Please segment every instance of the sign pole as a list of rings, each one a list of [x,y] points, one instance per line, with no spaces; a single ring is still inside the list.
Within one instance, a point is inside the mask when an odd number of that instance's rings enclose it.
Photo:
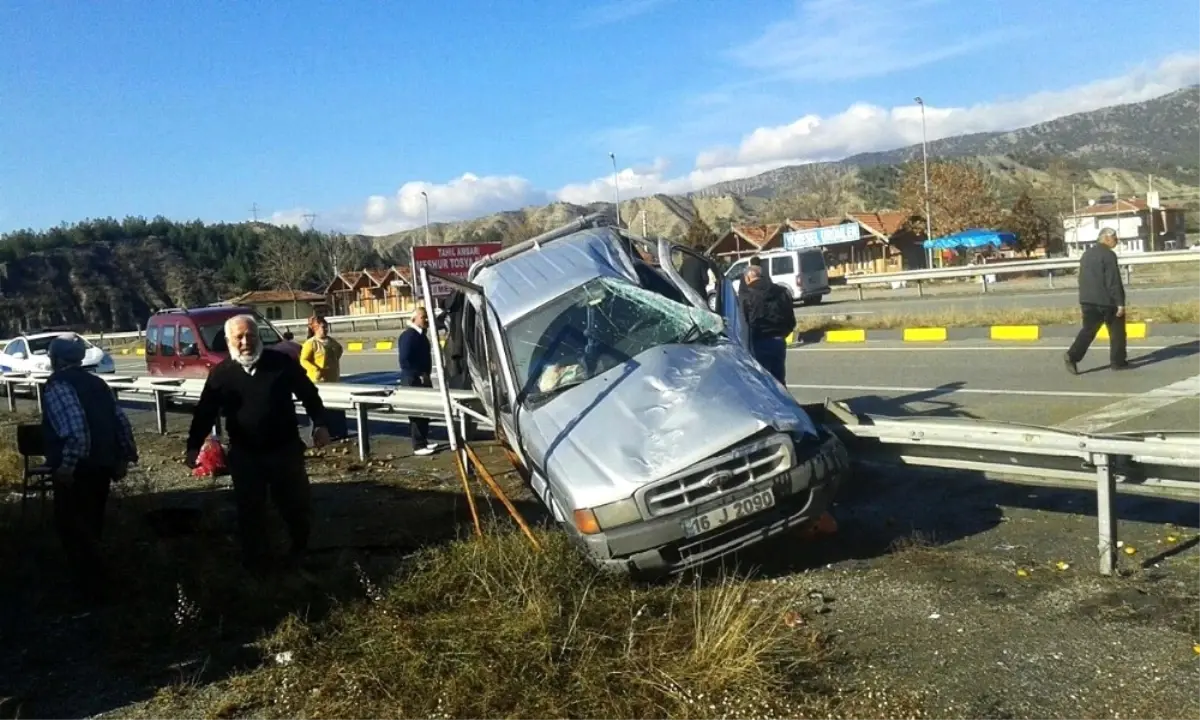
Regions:
[[[442,400],[443,408],[451,450],[457,453],[458,449],[458,440],[454,421],[451,401],[447,384],[446,372],[443,361],[440,343],[438,339],[436,326],[433,322],[432,309],[432,297],[427,270],[422,266],[419,270],[423,297],[430,327],[433,331],[431,344],[434,365],[437,370],[437,387]]]

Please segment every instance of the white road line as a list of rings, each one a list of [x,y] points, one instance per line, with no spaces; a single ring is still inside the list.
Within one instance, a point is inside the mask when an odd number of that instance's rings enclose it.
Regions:
[[[983,388],[930,387],[871,386],[853,385],[787,384],[788,389],[831,390],[852,390],[877,393],[902,394],[941,393],[945,395],[957,394],[1002,395],[1045,397],[1110,398],[1114,397],[1129,398],[1140,398],[1144,393],[1099,392],[1089,391],[1051,391]],[[1178,395],[1175,399],[1191,396],[1189,395]]]
[[[1150,391],[1136,395],[1070,419],[1059,425],[1061,429],[1088,433],[1099,431],[1150,413],[1186,398],[1200,398],[1200,374]]]
[[[991,345],[970,346],[954,345],[919,346],[912,344],[886,347],[876,346],[867,347],[862,343],[851,343],[844,346],[833,346],[822,344],[818,346],[803,345],[788,347],[789,352],[926,352],[949,352],[1038,351],[1042,352],[1053,351],[1061,352],[1069,349],[1069,345],[1055,346],[1038,345],[1034,346],[1013,346]],[[1162,350],[1174,348],[1174,345],[1142,345],[1131,342],[1129,346],[1131,350]],[[1105,346],[1100,343],[1095,343],[1094,346]]]

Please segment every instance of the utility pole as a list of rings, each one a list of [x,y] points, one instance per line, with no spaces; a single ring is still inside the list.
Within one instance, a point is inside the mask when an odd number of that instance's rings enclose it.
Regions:
[[[620,212],[620,202],[617,166],[614,153],[610,152],[609,154],[612,162],[614,187],[615,211],[617,223],[617,227],[621,227]]]
[[[421,190],[421,194],[424,199],[425,217],[425,236],[424,243],[427,247],[430,244],[429,239],[430,226],[429,211],[429,199],[427,193]]]
[[[1154,221],[1154,216],[1155,208],[1151,206],[1151,198],[1153,191],[1153,175],[1148,175],[1148,185],[1146,197],[1148,228],[1148,245],[1146,250],[1153,252],[1155,248]]]
[[[257,202],[253,203],[251,207],[253,220],[256,224],[258,221],[258,207]]]
[[[1071,187],[1072,201],[1072,240],[1075,246],[1078,247],[1078,212],[1076,192],[1076,184],[1072,183]],[[1070,252],[1070,248],[1067,248],[1068,257],[1071,257]]]
[[[922,152],[924,177],[925,213],[927,242],[931,241],[932,237],[932,222],[930,210],[929,189],[926,124],[925,113],[925,106],[922,98],[918,96],[914,101],[920,106],[921,112],[922,136]],[[932,269],[932,255],[933,251],[931,247],[929,251],[930,266]]]
[[[303,214],[303,218],[308,222],[308,229],[311,231],[314,227],[315,220],[317,217],[317,213],[310,213]]]

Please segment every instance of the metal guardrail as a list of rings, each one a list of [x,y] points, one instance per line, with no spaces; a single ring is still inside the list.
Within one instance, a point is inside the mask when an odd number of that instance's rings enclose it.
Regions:
[[[318,384],[323,403],[329,408],[352,412],[357,422],[357,440],[360,459],[366,459],[370,453],[369,420],[403,422],[410,416],[429,418],[433,423],[443,425],[445,417],[441,394],[434,388],[397,388],[378,385],[343,383]],[[141,376],[99,375],[110,387],[118,400],[153,404],[158,432],[163,435],[167,429],[167,414],[171,405],[191,406],[198,402],[205,381],[200,379],[183,379]],[[490,429],[490,421],[482,412],[472,392],[452,389],[450,395],[453,418],[462,433],[469,435],[477,428]],[[10,373],[0,373],[0,383],[4,388],[10,413],[16,410],[15,390],[22,388],[32,392],[40,413],[42,406],[42,389],[49,377],[48,373]],[[297,403],[297,409],[303,412],[303,406]]]
[[[922,282],[968,278],[981,278],[981,292],[988,292],[988,276],[1024,273],[1047,273],[1052,288],[1055,270],[1069,271],[1078,269],[1079,258],[1051,258],[1039,260],[1015,261],[1000,263],[916,270],[892,273],[883,273],[846,277],[845,284],[857,286],[859,300],[864,299],[863,288],[868,285],[916,282],[919,296],[923,296]],[[1130,269],[1135,266],[1200,262],[1200,251],[1185,250],[1118,255],[1119,265],[1125,268],[1128,281]]]
[[[343,330],[347,328],[352,332],[366,328],[374,330],[388,329],[382,326],[389,323],[405,323],[413,316],[411,311],[404,312],[335,316],[327,316],[326,319],[334,330]],[[108,343],[121,340],[136,340],[144,337],[144,330],[133,331],[85,334],[80,335],[93,343]],[[278,329],[299,328],[306,328],[308,320],[307,318],[292,320],[274,320],[268,321]],[[1,345],[8,340],[0,340]]]
[[[1100,573],[1107,575],[1116,571],[1117,526],[1114,497],[1117,490],[1179,498],[1200,503],[1200,433],[1134,433],[1091,435],[1036,426],[957,419],[897,418],[855,414],[845,404],[828,401],[823,405],[805,407],[814,419],[842,437],[856,463],[894,467],[916,466],[1005,477],[1019,477],[1033,483],[1071,487],[1096,487],[1098,499],[1098,544]],[[442,393],[436,388],[391,388],[386,386],[340,383],[317,386],[327,407],[354,412],[360,459],[370,455],[369,420],[398,421],[409,416],[425,417],[445,426],[446,411]],[[103,377],[120,400],[153,403],[159,432],[165,434],[169,404],[191,405],[197,401],[205,381],[113,375]],[[492,426],[470,391],[449,390],[451,415],[464,437]],[[11,412],[16,410],[14,391],[19,387],[31,387],[41,410],[42,389],[48,374],[5,373],[0,376]]]
[[[857,463],[895,466],[917,466],[1019,479],[1037,484],[1072,487],[1096,487],[1097,498],[1099,569],[1103,576],[1115,572],[1117,553],[1117,521],[1114,499],[1117,490],[1178,498],[1200,504],[1200,433],[1130,433],[1091,435],[1036,426],[958,419],[894,418],[854,414],[845,404],[827,401],[825,405],[808,408],[811,414],[842,437]]]

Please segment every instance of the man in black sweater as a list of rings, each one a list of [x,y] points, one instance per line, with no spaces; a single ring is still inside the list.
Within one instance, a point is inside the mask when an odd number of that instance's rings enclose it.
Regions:
[[[432,358],[432,349],[427,332],[429,325],[429,317],[424,307],[415,310],[410,326],[399,335],[397,347],[401,386],[431,388]],[[422,456],[431,454],[437,450],[437,444],[428,441],[430,419],[414,416],[409,418],[410,433],[414,455]]]
[[[268,559],[268,539],[266,533],[266,506],[269,493],[287,527],[291,543],[290,561],[298,566],[307,548],[311,522],[309,481],[305,466],[305,445],[299,433],[294,397],[301,402],[313,425],[313,445],[320,448],[329,442],[324,406],[316,387],[296,361],[278,350],[264,351],[254,317],[241,314],[226,321],[224,330],[231,357],[211,370],[193,413],[187,444],[187,465],[192,468],[220,413],[225,419],[230,446],[228,460],[237,507],[238,527],[244,562],[251,571],[265,571]]]
[[[790,294],[783,288],[762,277],[760,266],[751,264],[743,276],[739,297],[750,331],[752,355],[781,383],[785,383],[786,350],[786,337],[795,327],[796,321]]]
[[[1128,369],[1125,318],[1125,293],[1117,256],[1113,249],[1118,243],[1117,233],[1112,228],[1103,228],[1096,243],[1085,251],[1081,258],[1078,280],[1079,296],[1082,318],[1082,327],[1064,357],[1066,368],[1073,374],[1078,374],[1077,364],[1085,356],[1101,325],[1108,327],[1110,350],[1110,368],[1114,370]]]

